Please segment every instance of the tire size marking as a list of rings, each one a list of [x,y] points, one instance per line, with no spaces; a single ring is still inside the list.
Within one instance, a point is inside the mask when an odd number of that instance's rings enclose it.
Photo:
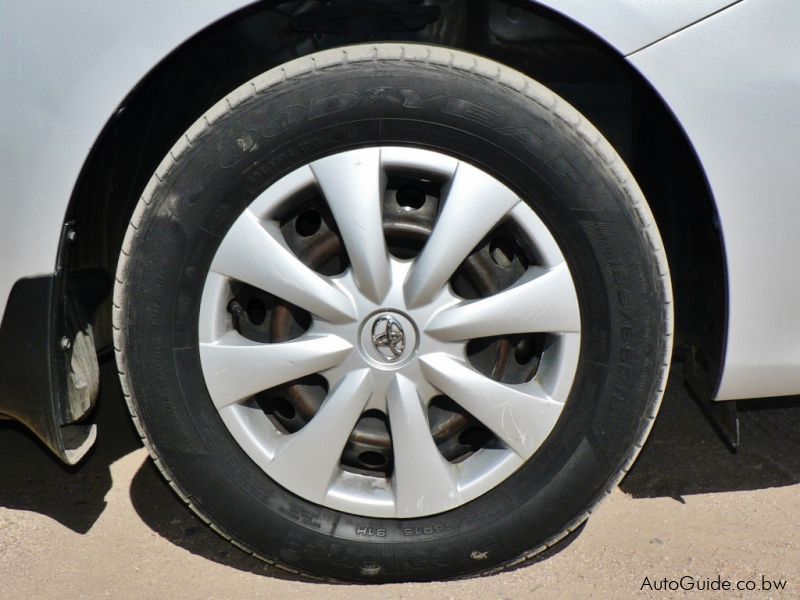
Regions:
[[[318,530],[322,530],[322,523],[306,512],[293,507],[279,507],[279,512],[280,512],[294,521],[311,528]]]
[[[386,528],[377,528],[357,526],[355,530],[357,536],[376,537],[386,537],[387,533]]]
[[[404,537],[414,537],[424,535],[431,535],[457,529],[458,527],[457,523],[453,521],[447,521],[445,522],[428,525],[402,528],[402,533]]]

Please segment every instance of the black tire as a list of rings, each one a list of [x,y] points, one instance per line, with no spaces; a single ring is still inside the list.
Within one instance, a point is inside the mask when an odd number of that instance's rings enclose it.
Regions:
[[[652,424],[663,392],[671,351],[671,292],[665,255],[650,210],[625,165],[599,133],[562,99],[523,75],[488,60],[455,51],[411,45],[380,44],[329,51],[302,58],[254,79],[217,104],[187,132],[161,164],[136,208],[122,250],[114,297],[115,346],[122,385],[134,420],[154,460],[180,497],[222,535],[268,562],[296,571],[328,578],[377,582],[444,579],[494,571],[541,552],[581,524],[628,470]],[[282,489],[249,459],[224,427],[208,395],[199,364],[197,322],[202,285],[220,238],[256,195],[282,176],[310,160],[347,149],[387,143],[436,149],[480,166],[521,195],[552,230],[574,274],[583,325],[580,363],[568,402],[554,430],[531,460],[496,488],[461,507],[429,518],[399,520],[356,517],[314,505]]]

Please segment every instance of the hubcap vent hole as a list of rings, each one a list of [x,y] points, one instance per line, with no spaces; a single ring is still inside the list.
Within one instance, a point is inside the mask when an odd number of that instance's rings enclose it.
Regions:
[[[326,380],[318,375],[312,375],[262,392],[253,397],[254,404],[259,407],[282,433],[295,433],[304,427],[318,411],[328,392],[328,386]]]
[[[508,384],[518,384],[525,383],[533,379],[537,373],[546,344],[547,334],[538,333],[525,335],[503,336],[476,339],[469,342],[467,346],[467,356],[473,367],[483,374],[497,381]]]
[[[510,287],[520,279],[531,265],[540,264],[537,258],[535,249],[521,246],[512,240],[520,237],[513,223],[507,220],[491,232],[472,252],[459,268],[451,282],[452,290],[462,298],[470,300],[498,293]]]
[[[455,463],[461,462],[479,450],[487,446],[496,439],[475,417],[447,396],[437,396],[431,401],[428,411],[428,416],[432,435],[439,451],[449,461]]]
[[[318,193],[312,194],[304,190],[296,205],[292,203],[295,208],[284,215],[281,221],[281,230],[287,246],[300,260],[313,270],[323,275],[334,276],[344,273],[349,265],[349,259],[334,220],[323,198],[319,197]]]
[[[385,466],[386,462],[386,459],[383,455],[376,452],[367,451],[360,454],[358,459],[367,467],[373,469],[377,469]]]
[[[424,181],[390,174],[383,203],[384,231],[389,251],[394,256],[401,259],[411,259],[417,256],[422,249],[431,233],[438,211],[441,192],[441,183],[433,181]]]
[[[263,343],[283,342],[295,339],[303,335],[311,326],[311,315],[306,311],[255,287],[239,282],[235,282],[230,285],[230,292],[234,299],[227,305],[234,329],[244,337],[250,340]]]
[[[295,229],[298,234],[303,237],[310,237],[319,232],[322,224],[322,219],[320,213],[314,210],[306,210],[299,215],[295,222]]]
[[[391,475],[393,466],[393,454],[389,422],[388,418],[383,412],[376,410],[369,410],[362,415],[352,433],[346,445],[342,455],[341,464],[344,469],[357,473],[381,477],[387,477]]]
[[[265,321],[267,314],[267,310],[263,302],[258,298],[251,298],[248,303],[246,311],[248,318],[253,325],[260,325]]]
[[[397,203],[402,207],[408,210],[417,210],[423,207],[427,198],[427,194],[422,190],[416,187],[408,186],[404,186],[397,190],[396,197]]]

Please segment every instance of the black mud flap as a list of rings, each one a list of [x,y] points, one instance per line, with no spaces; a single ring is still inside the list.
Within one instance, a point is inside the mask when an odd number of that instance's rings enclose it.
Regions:
[[[680,349],[676,362],[684,362],[684,379],[685,385],[690,394],[723,441],[727,444],[730,450],[734,453],[739,447],[741,442],[740,435],[739,419],[736,401],[727,401],[719,402],[713,400],[716,382],[712,385],[708,372],[701,357],[702,353],[694,346],[687,345]]]
[[[105,283],[97,284],[97,273],[71,273],[68,280],[63,267],[69,241],[75,237],[68,223],[65,228],[56,271],[53,275],[21,279],[12,288],[0,327],[0,413],[18,420],[29,428],[64,462],[71,465],[80,461],[93,445],[96,437],[96,425],[81,422],[90,413],[96,399],[99,386],[99,371],[91,328],[87,315],[92,315],[95,302],[92,298],[102,297]]]

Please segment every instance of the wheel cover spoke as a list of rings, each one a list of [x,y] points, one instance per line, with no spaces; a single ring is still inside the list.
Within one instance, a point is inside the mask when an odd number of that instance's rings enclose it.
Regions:
[[[348,374],[332,392],[309,423],[297,433],[291,435],[281,447],[267,469],[267,473],[278,481],[290,479],[295,480],[293,491],[315,502],[322,502],[333,480],[339,471],[339,462],[344,447],[370,396],[371,385],[369,369],[362,369]]]
[[[351,352],[352,344],[337,336],[309,336],[305,339],[279,344],[263,344],[251,341],[234,332],[229,332],[214,343],[200,343],[200,358],[208,390],[218,410],[235,403],[241,402],[262,391],[302,377],[335,367]]]
[[[567,265],[563,263],[552,269],[531,268],[521,280],[511,288],[495,295],[479,300],[464,302],[436,314],[426,327],[426,331],[439,339],[448,341],[463,340],[511,334],[534,333],[580,333],[580,315],[576,293]]]
[[[410,517],[422,511],[430,514],[444,511],[460,503],[457,488],[457,475],[453,466],[443,458],[432,438],[424,404],[420,397],[415,383],[403,375],[396,375],[387,392],[388,409],[392,432],[395,466],[394,486],[398,517]]]
[[[564,405],[553,400],[535,383],[528,384],[526,392],[492,380],[464,364],[444,354],[433,354],[421,357],[423,371],[433,384],[472,414],[522,458],[527,458],[539,447],[551,430]]]
[[[349,255],[356,282],[363,293],[376,303],[380,303],[385,297],[390,285],[389,256],[383,232],[382,217],[382,202],[385,185],[381,167],[381,151],[377,149],[365,149],[346,152],[316,161],[310,165],[336,221]]]
[[[218,250],[211,267],[211,271],[256,287],[303,308],[322,319],[338,323],[355,321],[355,310],[351,299],[340,289],[305,265],[287,248],[279,240],[280,232],[274,223],[264,224],[248,209],[235,223],[224,239]]]
[[[495,179],[469,164],[460,163],[448,190],[444,205],[433,232],[422,253],[417,259],[405,285],[406,300],[409,306],[415,307],[431,301],[446,284],[458,267],[475,247],[503,218],[520,200],[512,191]]]

